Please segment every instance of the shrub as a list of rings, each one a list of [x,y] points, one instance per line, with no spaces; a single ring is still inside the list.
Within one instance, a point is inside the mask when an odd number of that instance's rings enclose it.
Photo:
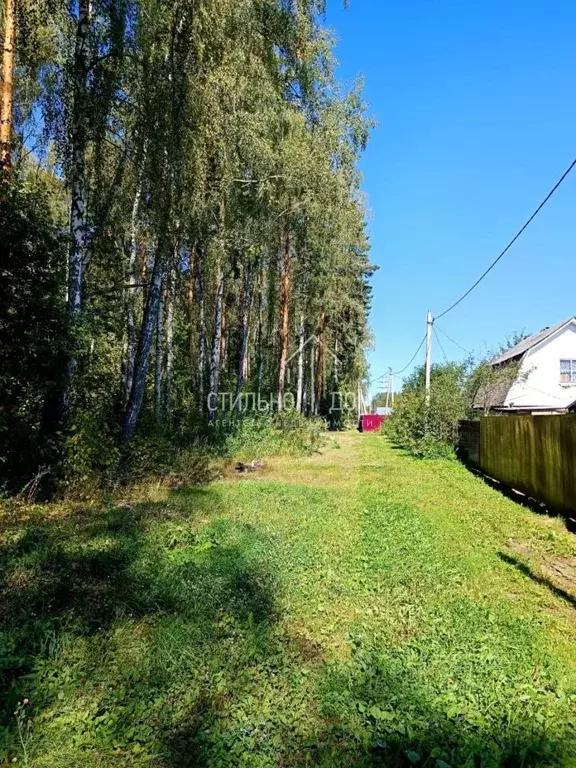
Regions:
[[[458,420],[466,416],[468,407],[465,388],[466,374],[466,365],[447,364],[442,366],[433,366],[429,406],[426,402],[423,373],[419,370],[407,381],[401,395],[397,397],[393,414],[385,423],[385,431],[396,444],[409,450],[413,455],[424,458],[441,457],[453,457],[454,436]]]
[[[312,419],[297,413],[290,412],[285,414],[259,414],[244,416],[228,414],[226,418],[217,421],[215,426],[207,428],[212,430],[212,450],[219,455],[243,460],[270,455],[311,453],[322,444],[322,432],[327,426],[322,418]]]
[[[62,476],[59,486],[60,495],[84,498],[93,497],[102,488],[109,486],[115,480],[120,454],[112,434],[104,428],[97,416],[89,412],[77,412],[74,422],[69,426],[64,445]]]
[[[0,231],[2,235],[2,260],[0,264],[0,484],[10,491],[17,491],[45,466],[54,466],[59,454],[58,427],[58,405],[63,372],[65,335],[64,300],[62,285],[65,281],[66,243],[51,215],[46,192],[37,182],[24,182],[15,176],[11,182],[0,181]]]

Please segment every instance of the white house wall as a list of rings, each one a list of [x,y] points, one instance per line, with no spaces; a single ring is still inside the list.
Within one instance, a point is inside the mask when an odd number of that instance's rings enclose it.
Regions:
[[[576,400],[576,384],[569,385],[560,383],[560,359],[576,359],[576,323],[571,323],[527,353],[520,369],[519,379],[511,386],[504,405],[516,408],[565,408]]]

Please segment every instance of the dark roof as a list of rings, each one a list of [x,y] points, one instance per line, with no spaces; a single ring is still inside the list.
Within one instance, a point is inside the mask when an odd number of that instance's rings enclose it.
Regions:
[[[494,382],[487,383],[480,387],[475,397],[473,405],[473,409],[488,410],[504,406],[505,399],[513,382],[502,380]]]
[[[553,326],[544,329],[539,332],[528,337],[513,347],[507,350],[492,361],[492,365],[496,365],[521,356],[538,344],[543,341],[566,325],[573,321],[576,321],[576,317],[573,316]]]

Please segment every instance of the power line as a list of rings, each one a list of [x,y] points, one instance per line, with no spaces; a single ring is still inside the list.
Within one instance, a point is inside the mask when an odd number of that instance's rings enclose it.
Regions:
[[[385,386],[387,382],[385,380],[387,376],[388,378],[388,374],[385,374],[381,376],[376,378],[372,378],[368,379],[368,386],[372,388],[375,384],[376,385],[380,388]]]
[[[504,249],[478,279],[461,297],[434,319],[440,319],[453,309],[467,297],[480,283],[503,257],[522,234],[550,199],[576,165],[576,157],[548,194],[513,238]]]
[[[432,325],[432,329],[434,333],[436,339],[439,345],[444,357],[446,363],[449,363],[448,358],[444,349],[441,342],[435,327],[436,326]]]
[[[465,349],[465,348],[448,335],[443,329],[438,326],[438,330],[450,341],[464,352],[469,355],[471,354],[470,350]]]
[[[421,341],[416,351],[410,360],[404,368],[399,371],[392,372],[394,376],[402,374],[412,363],[415,359],[423,345],[426,339],[426,336],[424,336]]]

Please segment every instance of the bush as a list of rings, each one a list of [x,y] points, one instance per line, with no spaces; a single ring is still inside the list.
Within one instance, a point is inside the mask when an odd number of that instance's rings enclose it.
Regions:
[[[213,452],[220,456],[245,460],[266,456],[282,454],[300,454],[314,452],[322,443],[322,432],[327,426],[322,418],[312,419],[298,413],[290,412],[285,414],[258,414],[245,416],[230,414],[216,421],[214,426],[208,426],[208,441]]]
[[[172,488],[184,486],[201,485],[213,479],[213,472],[210,467],[210,457],[207,452],[196,447],[182,447],[177,445],[166,435],[157,434],[137,438],[130,443],[123,461],[118,479],[125,484],[132,484],[152,479],[159,480]]]
[[[15,176],[10,182],[0,181],[0,231],[2,235],[2,260],[0,264],[0,485],[9,491],[17,491],[44,467],[55,467],[61,447],[58,436],[59,399],[64,371],[65,325],[65,303],[62,286],[65,282],[66,241],[51,215],[46,192],[37,182],[23,182]]]
[[[103,426],[97,415],[86,411],[79,411],[69,427],[65,438],[61,477],[58,488],[60,495],[77,498],[89,498],[99,494],[100,489],[108,487],[115,482],[120,455],[113,434]]]
[[[442,366],[433,366],[429,405],[427,407],[423,376],[419,370],[406,382],[403,392],[397,399],[392,417],[385,422],[385,431],[396,444],[407,449],[414,455],[421,458],[454,457],[454,437],[458,421],[466,416],[468,408],[465,385],[467,368],[463,365],[447,364]]]
[[[243,415],[234,413],[219,417],[213,422],[191,418],[186,429],[159,428],[151,423],[137,435],[121,455],[112,433],[102,428],[99,414],[79,413],[66,439],[63,478],[59,487],[61,495],[76,498],[94,498],[104,490],[154,480],[172,487],[203,484],[214,478],[213,462],[219,459],[232,459],[243,461],[283,454],[310,454],[323,444],[322,434],[327,426],[322,418],[311,419],[295,413]]]

